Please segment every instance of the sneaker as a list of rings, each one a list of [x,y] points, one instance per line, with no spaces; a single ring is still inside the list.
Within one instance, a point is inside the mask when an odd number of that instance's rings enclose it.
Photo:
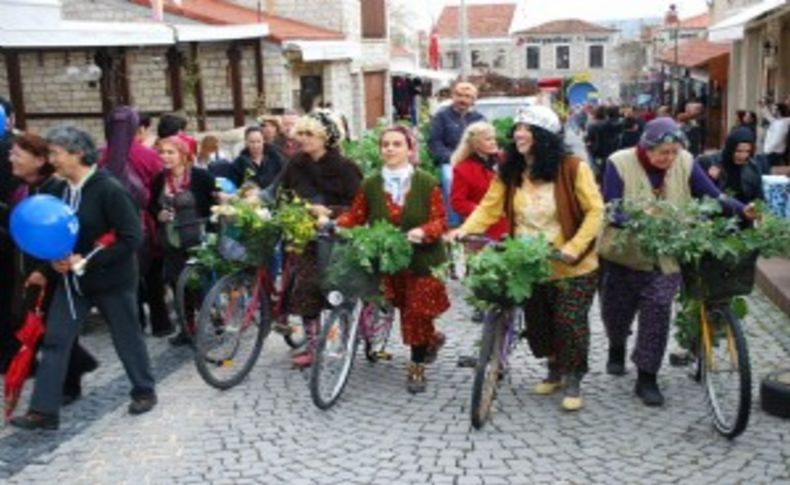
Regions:
[[[156,395],[146,395],[148,396],[133,397],[128,409],[129,414],[138,415],[146,413],[152,410],[156,405],[158,401]]]
[[[426,391],[425,368],[424,364],[413,362],[411,362],[408,369],[407,380],[407,389],[409,393],[414,394],[422,393]]]
[[[539,395],[551,395],[562,387],[562,377],[559,372],[559,370],[552,362],[548,362],[548,373],[547,377],[534,386],[534,392]]]
[[[565,377],[564,396],[561,405],[562,409],[568,411],[579,411],[584,405],[580,390],[581,377],[575,374],[571,374]]]
[[[425,358],[425,363],[428,364],[433,363],[436,361],[439,352],[446,342],[446,336],[441,332],[437,332],[434,339],[434,343],[427,348]]]
[[[9,421],[11,425],[21,429],[30,430],[57,430],[59,427],[59,417],[55,415],[50,415],[33,411],[28,411],[25,415],[13,418]]]
[[[657,384],[656,375],[642,371],[639,371],[639,376],[635,388],[635,393],[643,402],[646,406],[653,407],[663,406],[665,400]]]

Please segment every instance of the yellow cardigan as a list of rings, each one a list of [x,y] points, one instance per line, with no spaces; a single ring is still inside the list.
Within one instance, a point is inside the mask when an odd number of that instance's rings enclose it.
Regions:
[[[580,163],[576,172],[575,189],[577,199],[584,214],[584,220],[572,240],[566,241],[560,231],[553,242],[554,246],[566,254],[578,257],[597,237],[603,225],[604,203],[592,172],[587,163]],[[506,187],[498,176],[492,182],[486,194],[474,211],[459,229],[462,234],[483,234],[487,228],[500,220],[504,212],[504,202]],[[552,260],[552,279],[559,279],[584,275],[598,268],[598,254],[594,249],[575,265],[569,265],[563,262]],[[515,190],[513,207],[517,213],[527,204],[526,183]],[[517,225],[515,235],[524,234],[524,228]],[[516,221],[523,219],[517,216]]]

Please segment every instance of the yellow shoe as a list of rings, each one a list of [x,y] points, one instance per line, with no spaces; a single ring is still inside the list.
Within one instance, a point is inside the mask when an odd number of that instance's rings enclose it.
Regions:
[[[538,383],[534,386],[534,390],[535,394],[540,395],[550,395],[554,393],[561,388],[562,385],[561,381],[551,381],[545,380]]]
[[[567,396],[562,399],[561,405],[562,409],[566,411],[578,411],[584,407],[584,400],[580,397],[571,397]]]

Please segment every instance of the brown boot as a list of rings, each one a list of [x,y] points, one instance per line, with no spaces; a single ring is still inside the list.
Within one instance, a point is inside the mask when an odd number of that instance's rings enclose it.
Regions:
[[[410,362],[407,377],[407,390],[412,394],[422,393],[426,391],[425,368],[423,363]]]

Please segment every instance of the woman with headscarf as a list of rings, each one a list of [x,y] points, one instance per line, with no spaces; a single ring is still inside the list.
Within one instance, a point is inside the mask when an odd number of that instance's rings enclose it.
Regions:
[[[383,166],[380,172],[365,179],[349,211],[338,217],[337,224],[342,227],[353,227],[383,220],[401,228],[409,242],[415,244],[411,263],[407,269],[384,278],[385,295],[400,312],[403,343],[411,348],[411,360],[407,376],[407,390],[411,393],[426,392],[425,364],[433,362],[446,337],[435,329],[435,319],[449,308],[450,304],[444,284],[431,273],[446,260],[441,237],[446,229],[446,218],[440,185],[433,177],[421,170],[415,169],[409,160],[415,148],[415,142],[407,127],[395,126],[384,130],[378,140]]]
[[[667,344],[672,302],[681,282],[678,263],[667,258],[653,258],[644,254],[633,244],[617,244],[616,234],[623,221],[623,214],[614,214],[614,222],[605,226],[599,245],[599,253],[602,260],[603,273],[600,285],[601,312],[609,341],[609,353],[606,371],[613,375],[625,375],[626,344],[634,318],[638,315],[638,334],[635,348],[631,358],[639,371],[634,393],[648,406],[662,406],[665,400],[656,382]],[[727,212],[750,218],[756,217],[754,209],[722,194],[684,147],[686,139],[679,125],[669,117],[659,117],[647,124],[637,147],[617,151],[610,157],[604,178],[603,195],[607,203],[655,198],[678,204],[706,196],[719,199]]]
[[[152,186],[151,199],[148,209],[149,214],[157,223],[159,241],[163,251],[163,265],[155,270],[162,271],[162,281],[175,289],[175,284],[189,257],[188,250],[201,243],[207,221],[211,214],[210,210],[216,189],[214,178],[206,170],[192,166],[189,146],[186,140],[177,135],[158,140],[159,153],[165,168],[154,180]],[[179,334],[169,340],[172,345],[182,345],[190,343],[188,329],[181,328]],[[164,294],[164,285],[158,288],[148,288],[151,291]],[[186,302],[191,305],[199,302]],[[193,325],[194,321],[186,324]]]
[[[139,119],[137,111],[128,106],[118,106],[112,110],[105,124],[105,134],[108,144],[101,152],[98,165],[114,176],[130,193],[141,214],[143,231],[143,242],[138,253],[141,277],[141,287],[139,292],[141,325],[145,327],[145,314],[142,310],[142,303],[148,303],[152,334],[159,336],[166,335],[172,332],[164,297],[154,291],[149,291],[149,287],[162,287],[155,273],[161,262],[161,256],[158,251],[156,241],[156,224],[146,211],[150,201],[151,185],[155,176],[162,171],[162,163],[156,150],[145,146],[138,137]]]
[[[733,128],[727,138],[723,150],[717,154],[709,155],[711,165],[708,169],[708,173],[722,192],[730,194],[742,203],[749,203],[753,201],[763,199],[762,180],[762,172],[754,158],[756,143],[756,137],[753,130],[744,126]]]
[[[299,119],[295,127],[297,138],[301,145],[301,149],[286,166],[280,184],[282,190],[291,191],[301,198],[310,202],[314,213],[319,216],[335,217],[350,207],[359,188],[362,175],[356,164],[341,154],[339,144],[343,137],[342,124],[331,112],[318,110]],[[302,316],[308,338],[308,345],[305,351],[294,356],[293,363],[299,367],[311,366],[319,315],[324,305],[324,299],[320,287],[320,275],[317,271],[317,247],[313,244],[293,260],[295,278],[293,292],[289,300],[289,313]]]
[[[551,262],[552,273],[549,281],[536,286],[525,304],[528,342],[535,356],[548,359],[548,375],[534,387],[536,395],[551,395],[563,387],[562,410],[573,411],[581,409],[584,404],[581,392],[581,382],[588,370],[589,338],[589,311],[596,291],[598,261],[594,246],[595,240],[602,223],[604,207],[590,165],[571,153],[563,144],[560,121],[555,112],[546,106],[530,106],[516,118],[505,160],[484,198],[456,234],[474,234],[483,232],[506,216],[511,237],[543,237],[557,249],[558,259]]]

